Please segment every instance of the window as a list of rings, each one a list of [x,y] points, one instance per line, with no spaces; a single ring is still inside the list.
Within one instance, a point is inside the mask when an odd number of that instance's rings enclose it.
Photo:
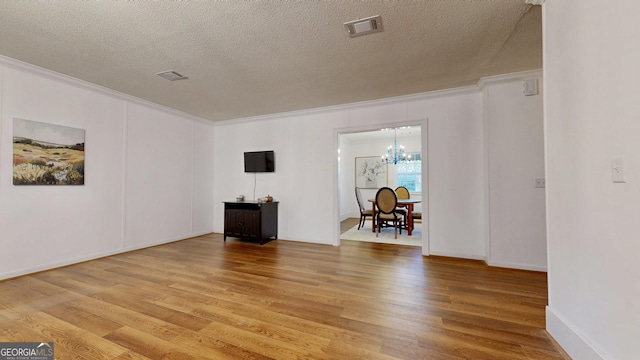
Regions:
[[[411,161],[396,163],[397,186],[405,186],[411,193],[422,192],[422,178],[421,153],[410,153]]]

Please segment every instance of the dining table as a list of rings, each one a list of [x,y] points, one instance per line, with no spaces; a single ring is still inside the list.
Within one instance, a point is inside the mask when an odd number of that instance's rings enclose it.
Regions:
[[[422,199],[397,199],[397,207],[403,207],[407,209],[407,232],[410,237],[414,228],[413,215],[412,216],[414,205],[422,202]],[[368,201],[372,203],[372,232],[376,232],[376,208],[377,208],[375,199],[369,199]]]

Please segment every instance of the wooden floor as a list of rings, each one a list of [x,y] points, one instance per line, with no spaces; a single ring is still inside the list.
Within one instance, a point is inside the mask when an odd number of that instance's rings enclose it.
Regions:
[[[546,274],[490,268],[481,262],[438,257],[423,258],[420,248],[342,240],[341,247],[277,240],[263,245],[231,238],[224,243],[220,234],[213,234],[0,282],[0,341],[54,341],[56,359],[456,359],[564,359],[544,330],[544,309],[547,302]]]

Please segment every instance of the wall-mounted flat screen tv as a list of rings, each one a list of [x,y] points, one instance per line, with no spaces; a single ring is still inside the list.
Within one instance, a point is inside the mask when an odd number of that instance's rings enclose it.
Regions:
[[[274,151],[257,151],[253,152],[244,152],[244,171],[249,173],[256,172],[275,172],[275,158]]]

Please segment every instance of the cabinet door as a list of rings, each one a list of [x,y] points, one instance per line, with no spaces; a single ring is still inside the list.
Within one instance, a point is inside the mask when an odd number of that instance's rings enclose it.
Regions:
[[[225,230],[224,230],[226,234],[236,236],[240,236],[242,232],[242,211],[233,209],[235,210],[226,210],[225,213]]]
[[[247,210],[242,212],[242,224],[243,222],[242,236],[249,237],[260,237],[260,212],[258,211]]]

